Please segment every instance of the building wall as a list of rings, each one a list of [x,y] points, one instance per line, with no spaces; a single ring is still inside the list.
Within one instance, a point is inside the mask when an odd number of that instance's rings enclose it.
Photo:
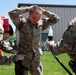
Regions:
[[[64,6],[61,7],[57,6],[51,6],[53,7],[49,6],[51,7],[43,7],[43,8],[48,10],[56,14],[60,17],[60,21],[56,24],[52,26],[53,30],[53,33],[55,42],[59,41],[60,40],[65,29],[68,25],[68,24],[71,20],[72,19],[75,17],[76,17],[76,7],[72,7]]]
[[[60,40],[65,29],[68,25],[68,24],[71,20],[72,19],[75,17],[76,17],[76,12],[75,14],[76,10],[76,6],[75,8],[71,7],[51,7],[49,10],[55,13],[60,17],[60,21],[56,24],[53,26],[52,25],[53,29],[54,33],[53,31],[54,35],[54,39],[56,42]]]
[[[75,17],[76,17],[76,6],[64,5],[44,5],[40,4],[42,5],[38,4],[36,4],[42,7],[47,10],[56,14],[60,17],[60,21],[56,24],[52,26],[53,30],[53,33],[55,42],[59,41],[60,40],[65,29],[68,25],[68,24],[71,20],[72,19]],[[18,6],[18,7],[23,6],[29,6],[34,4],[23,4],[19,3]],[[26,17],[28,13],[22,15],[25,17]],[[42,18],[46,17],[44,15],[43,14]],[[46,29],[43,33],[47,32],[47,31]]]

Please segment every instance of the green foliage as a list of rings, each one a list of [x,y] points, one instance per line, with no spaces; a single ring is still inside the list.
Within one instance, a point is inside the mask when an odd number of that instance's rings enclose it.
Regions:
[[[10,42],[14,41],[16,38],[16,33],[14,33],[13,36],[12,36],[7,40]]]
[[[43,75],[69,75],[67,73],[60,65],[55,59],[51,53],[50,51],[43,51],[43,55],[41,57],[41,61],[43,65]],[[10,64],[12,65],[2,66],[0,66],[0,75],[15,75],[14,72],[14,63]],[[71,71],[70,67],[69,67],[68,63],[70,59],[67,54],[61,54],[63,55],[59,55],[58,57],[65,66]],[[7,55],[9,54],[4,54]],[[72,71],[72,73],[73,73],[73,72]],[[29,75],[30,75],[30,74],[29,73]]]
[[[13,36],[12,36],[7,40],[5,41],[8,42],[9,42],[10,46],[14,48],[15,47],[14,43],[15,45],[14,41],[16,40],[16,33],[14,33]]]

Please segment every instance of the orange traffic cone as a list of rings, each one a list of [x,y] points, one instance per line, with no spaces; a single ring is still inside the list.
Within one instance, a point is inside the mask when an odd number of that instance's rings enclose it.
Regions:
[[[0,56],[3,56],[3,52],[0,48]]]

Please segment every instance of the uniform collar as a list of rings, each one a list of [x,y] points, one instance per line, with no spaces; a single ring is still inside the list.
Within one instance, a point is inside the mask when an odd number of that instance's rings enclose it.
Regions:
[[[34,24],[29,20],[31,19],[27,19],[27,21],[29,24],[30,25],[36,28],[38,28],[38,23]]]
[[[34,25],[38,25],[38,23],[34,24],[29,20],[31,19],[27,19],[28,23]]]

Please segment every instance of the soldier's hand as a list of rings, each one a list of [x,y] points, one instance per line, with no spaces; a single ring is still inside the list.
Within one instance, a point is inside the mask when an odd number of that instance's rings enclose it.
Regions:
[[[27,8],[30,13],[30,10],[33,10],[34,6],[33,4],[32,6],[28,7]],[[39,7],[42,12],[40,13],[43,14],[45,12],[45,11],[46,10],[41,7]]]
[[[42,15],[45,11],[45,8],[44,10],[41,6],[40,8],[42,12]]]
[[[52,50],[52,48],[54,45],[54,41],[46,41],[46,47],[50,50]]]
[[[25,7],[28,11],[29,13],[32,8],[33,8],[33,4],[32,6],[26,7]]]
[[[10,50],[10,53],[13,54],[17,54],[19,52],[16,50]]]
[[[18,60],[24,60],[25,56],[23,55],[16,55],[18,56]]]

